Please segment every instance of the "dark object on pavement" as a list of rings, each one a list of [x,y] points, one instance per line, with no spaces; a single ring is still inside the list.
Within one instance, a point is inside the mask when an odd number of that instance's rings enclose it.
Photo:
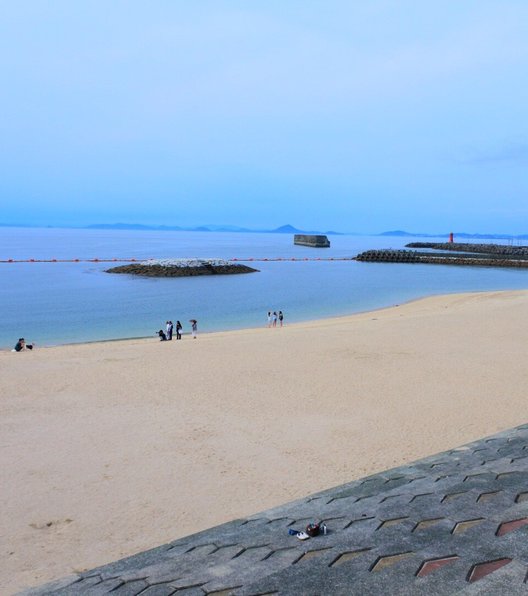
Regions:
[[[309,524],[308,524],[305,531],[310,537],[314,537],[320,534],[320,528],[319,524],[311,523]]]

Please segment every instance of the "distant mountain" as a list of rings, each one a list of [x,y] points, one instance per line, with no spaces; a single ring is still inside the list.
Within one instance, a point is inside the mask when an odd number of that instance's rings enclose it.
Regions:
[[[355,232],[349,232],[302,230],[296,228],[289,223],[273,229],[252,229],[231,225],[224,225],[210,224],[197,226],[155,225],[122,223],[104,224],[94,224],[83,226],[53,225],[37,225],[0,223],[0,227],[43,228],[52,228],[114,230],[157,231],[177,231],[226,232],[235,233],[239,232],[252,233],[308,234],[343,235],[363,235]],[[455,239],[477,239],[523,241],[528,239],[528,234],[511,235],[507,234],[486,234],[459,232],[454,232]],[[389,230],[372,236],[399,237],[448,238],[449,233],[437,233],[409,232],[402,230]]]
[[[379,234],[379,236],[392,236],[390,237],[396,236],[400,237],[413,236],[414,234],[399,230],[394,230],[396,231],[387,231]]]
[[[222,232],[252,232],[256,231],[246,228],[237,226],[229,225],[222,225],[209,224],[200,227],[206,227],[209,231]]]
[[[475,239],[508,240],[517,240],[528,239],[528,234],[520,235],[496,234],[484,234],[460,232],[454,232],[453,234],[455,239]],[[449,233],[439,233],[435,234],[419,233],[411,233],[399,230],[389,231],[378,234],[378,236],[407,237],[415,237],[436,238],[449,237]]]
[[[287,224],[273,230],[266,230],[267,232],[276,233],[301,234],[313,234],[322,235],[320,234],[329,235],[342,235],[342,233],[333,231],[324,231],[306,230],[302,230],[298,229],[291,225]]]
[[[274,229],[252,229],[229,225],[203,225],[192,227],[171,226],[163,225],[128,224],[124,223],[116,223],[114,224],[94,224],[83,227],[86,229],[114,230],[177,231],[221,232],[227,232],[236,233],[240,232],[259,233],[273,233],[294,234],[298,233],[311,234],[331,234],[336,235],[340,232],[328,232],[300,230],[289,224],[284,225]]]
[[[292,226],[288,224],[281,226],[273,230],[269,230],[269,232],[276,233],[303,233],[303,231],[299,230]]]
[[[457,238],[480,239],[512,239],[510,240],[516,239],[520,239],[527,238],[527,235],[518,235],[496,234],[472,234],[461,232],[455,232],[454,235],[455,239]]]
[[[120,230],[170,231],[190,231],[213,232],[251,232],[272,231],[270,230],[253,230],[236,226],[226,225],[204,225],[187,227],[179,226],[157,225],[132,224],[120,223],[116,223],[114,224],[93,224],[85,226],[81,226],[82,229]]]
[[[138,224],[114,223],[116,224],[93,224],[83,227],[84,229],[119,230],[151,230],[164,231],[162,230],[171,231],[180,231],[184,229],[184,228],[177,226],[167,226],[163,225],[153,226],[148,225]]]
[[[421,232],[408,232],[400,230],[396,230],[392,231],[388,231],[378,234],[378,236],[403,237],[415,237],[434,238],[438,238],[447,237],[450,235],[447,233],[437,233],[433,234]]]

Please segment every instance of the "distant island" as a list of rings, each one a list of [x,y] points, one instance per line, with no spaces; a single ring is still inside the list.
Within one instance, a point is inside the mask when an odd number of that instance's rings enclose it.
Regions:
[[[291,234],[311,234],[342,235],[343,233],[331,231],[300,230],[289,224],[284,225],[273,229],[252,229],[228,225],[223,226],[209,225],[203,225],[192,227],[171,226],[163,225],[150,225],[136,224],[117,223],[113,224],[92,224],[84,227],[81,229],[116,230],[175,231],[210,232],[252,233],[268,233]]]
[[[210,233],[215,232],[240,233],[306,234],[317,235],[340,235],[397,237],[422,238],[449,238],[450,232],[433,233],[415,232],[410,232],[402,230],[391,230],[379,233],[363,232],[343,232],[332,230],[303,230],[287,224],[271,229],[258,228],[254,229],[232,225],[216,225],[212,224],[193,226],[161,225],[136,224],[132,223],[103,223],[80,226],[64,225],[35,225],[4,223],[0,223],[0,227],[11,228],[44,228],[75,229],[141,231],[196,232]],[[456,238],[469,240],[476,239],[505,240],[528,240],[528,234],[513,235],[512,234],[453,232]]]
[[[181,231],[223,232],[269,233],[292,234],[333,235],[362,235],[356,232],[340,232],[333,230],[324,231],[318,230],[302,230],[288,224],[272,229],[252,229],[234,226],[224,226],[204,225],[193,227],[165,226],[152,226],[137,224],[130,224],[118,223],[116,224],[94,224],[86,227],[86,229],[117,229],[128,230]],[[488,233],[490,234],[459,232],[454,232],[455,238],[468,239],[486,239],[509,240],[528,240],[528,234],[514,235]],[[373,236],[400,237],[447,238],[449,237],[450,232],[435,233],[411,232],[400,230],[384,231],[378,234],[372,234]]]

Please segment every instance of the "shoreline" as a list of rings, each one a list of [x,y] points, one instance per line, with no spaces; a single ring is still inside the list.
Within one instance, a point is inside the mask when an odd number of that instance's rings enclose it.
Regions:
[[[457,292],[436,294],[436,293],[423,295],[398,303],[382,306],[372,309],[360,310],[344,314],[337,314],[315,318],[305,319],[293,322],[286,322],[284,327],[289,327],[308,324],[321,321],[338,320],[365,314],[377,312],[408,305],[425,300],[436,297],[440,298],[449,296],[460,295],[458,296],[498,293],[523,292],[527,290],[508,289],[506,290],[478,290],[466,292]],[[144,340],[150,340],[157,337],[155,333],[147,336],[117,337],[102,339],[87,340],[53,344],[45,344],[37,343],[36,348],[40,350],[43,349],[56,348],[66,346],[74,346],[111,343]],[[268,328],[265,320],[261,327],[254,326],[235,328],[214,330],[208,331],[198,331],[198,336],[207,336],[215,334],[234,333],[245,331],[255,331]],[[7,347],[0,347],[0,353],[5,352],[11,352],[13,348]],[[182,333],[182,337],[191,336],[191,331],[186,331]]]
[[[0,574],[0,583],[9,593],[117,559],[241,516],[247,515],[525,423],[528,417],[524,388],[528,378],[524,360],[528,323],[528,289],[432,296],[361,313],[288,324],[279,331],[263,327],[198,334],[198,341],[161,342],[156,338],[123,339],[40,348],[23,358],[0,352],[2,402],[0,463],[9,479],[0,498],[0,533],[7,538],[4,569]]]

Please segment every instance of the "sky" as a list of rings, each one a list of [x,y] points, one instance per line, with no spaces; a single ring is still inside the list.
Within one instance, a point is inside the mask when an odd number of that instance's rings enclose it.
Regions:
[[[318,0],[199,0],[74,0],[0,0],[0,223],[34,225],[81,225],[116,222],[173,225],[228,224],[268,229],[289,223],[299,228],[374,233],[397,229],[418,232],[528,233],[528,34],[528,2],[524,0],[446,0],[437,3],[420,0]]]

